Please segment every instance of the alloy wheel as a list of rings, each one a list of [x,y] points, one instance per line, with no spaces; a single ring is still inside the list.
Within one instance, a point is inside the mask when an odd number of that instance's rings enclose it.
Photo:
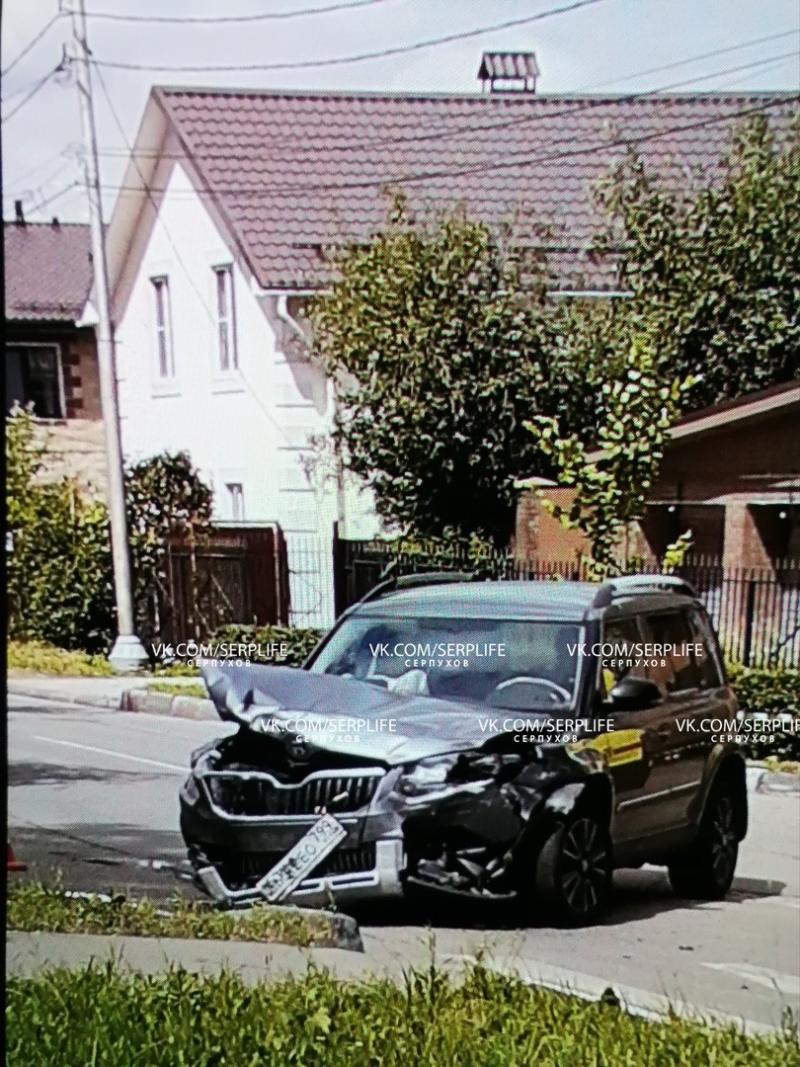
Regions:
[[[607,845],[595,821],[587,818],[579,818],[569,825],[562,841],[560,871],[560,882],[565,902],[575,914],[587,914],[593,911],[604,897],[609,877],[609,854]]]
[[[715,877],[720,884],[725,884],[729,879],[737,857],[737,839],[735,829],[733,805],[730,797],[721,795],[715,807],[709,829],[711,860]]]

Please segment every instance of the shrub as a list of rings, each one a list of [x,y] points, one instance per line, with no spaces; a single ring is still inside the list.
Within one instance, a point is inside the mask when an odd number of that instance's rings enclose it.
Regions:
[[[113,676],[115,672],[104,656],[89,654],[79,650],[68,650],[38,641],[25,641],[9,640],[7,648],[7,665],[9,669],[23,669],[51,675],[93,676]]]
[[[282,666],[300,666],[322,638],[322,632],[312,628],[270,625],[262,626],[231,624],[220,628],[214,633],[214,642],[256,644],[261,646],[280,645],[288,646],[286,655],[273,658],[257,654],[253,658],[253,662]]]
[[[800,670],[785,667],[769,668],[747,668],[739,664],[728,664],[728,678],[736,693],[740,709],[749,715],[764,715],[771,719],[786,714],[793,716],[796,721],[800,720]],[[747,753],[751,758],[760,759],[767,757],[795,760],[800,759],[800,734],[790,729],[771,729],[763,734],[775,737],[771,742],[752,741],[747,744]]]
[[[796,716],[800,715],[800,670],[786,667],[766,668],[750,668],[737,664],[728,664],[728,675],[730,683],[734,688],[741,708],[751,713],[778,714],[787,712]]]
[[[44,463],[43,451],[34,444],[32,416],[17,408],[7,420],[6,447],[7,490],[7,523],[13,535],[13,552],[7,556],[7,578],[9,633],[12,637],[42,641],[73,649],[100,651],[108,646],[113,630],[114,604],[107,512],[100,502],[83,499],[74,482],[66,478],[54,483],[44,483],[39,479]]]
[[[94,652],[106,651],[113,639],[115,610],[108,513],[103,503],[85,498],[70,478],[48,483],[40,477],[47,461],[45,451],[35,444],[31,412],[16,408],[6,423],[7,521],[14,540],[13,552],[8,555],[8,598],[9,632],[12,637]],[[166,581],[164,562],[167,540],[174,534],[194,536],[204,531],[210,518],[212,495],[185,453],[162,454],[134,464],[126,470],[126,499],[137,622],[143,636],[152,636],[153,608]]]

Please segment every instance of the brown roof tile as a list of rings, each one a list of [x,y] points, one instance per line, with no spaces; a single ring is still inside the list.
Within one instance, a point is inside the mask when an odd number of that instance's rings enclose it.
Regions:
[[[76,321],[80,316],[88,296],[92,278],[89,225],[69,223],[53,224],[4,222],[5,285],[6,319],[14,320]]]
[[[600,220],[593,198],[594,183],[614,164],[622,161],[631,142],[673,188],[705,183],[716,176],[735,121],[761,111],[783,130],[799,104],[797,94],[713,94],[634,97],[559,97],[517,93],[459,96],[398,96],[386,94],[303,93],[162,88],[155,90],[209,189],[213,191],[263,288],[316,286],[326,279],[324,250],[332,244],[364,240],[386,223],[390,188],[404,189],[413,210],[435,211],[461,206],[473,216],[497,223],[520,211],[551,229],[533,240],[546,251],[554,282],[563,288],[614,286],[614,265],[594,263],[589,244]]]

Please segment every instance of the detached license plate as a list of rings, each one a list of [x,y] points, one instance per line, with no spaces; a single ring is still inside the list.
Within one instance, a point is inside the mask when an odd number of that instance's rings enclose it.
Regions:
[[[269,903],[277,903],[292,892],[324,858],[328,856],[348,834],[346,828],[331,815],[325,814],[319,818],[307,832],[257,884],[257,888]]]

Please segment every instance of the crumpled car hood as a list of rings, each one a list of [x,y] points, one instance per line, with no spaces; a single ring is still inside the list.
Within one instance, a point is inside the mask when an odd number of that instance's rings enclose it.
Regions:
[[[206,664],[200,669],[220,717],[250,727],[258,718],[259,729],[274,730],[277,736],[298,734],[294,726],[299,720],[310,729],[301,731],[310,741],[309,748],[372,758],[394,766],[434,755],[478,748],[491,738],[485,725],[491,714],[488,708],[423,696],[398,694],[369,683],[292,668],[255,665],[242,666]],[[361,720],[359,729],[348,730],[347,720]]]

